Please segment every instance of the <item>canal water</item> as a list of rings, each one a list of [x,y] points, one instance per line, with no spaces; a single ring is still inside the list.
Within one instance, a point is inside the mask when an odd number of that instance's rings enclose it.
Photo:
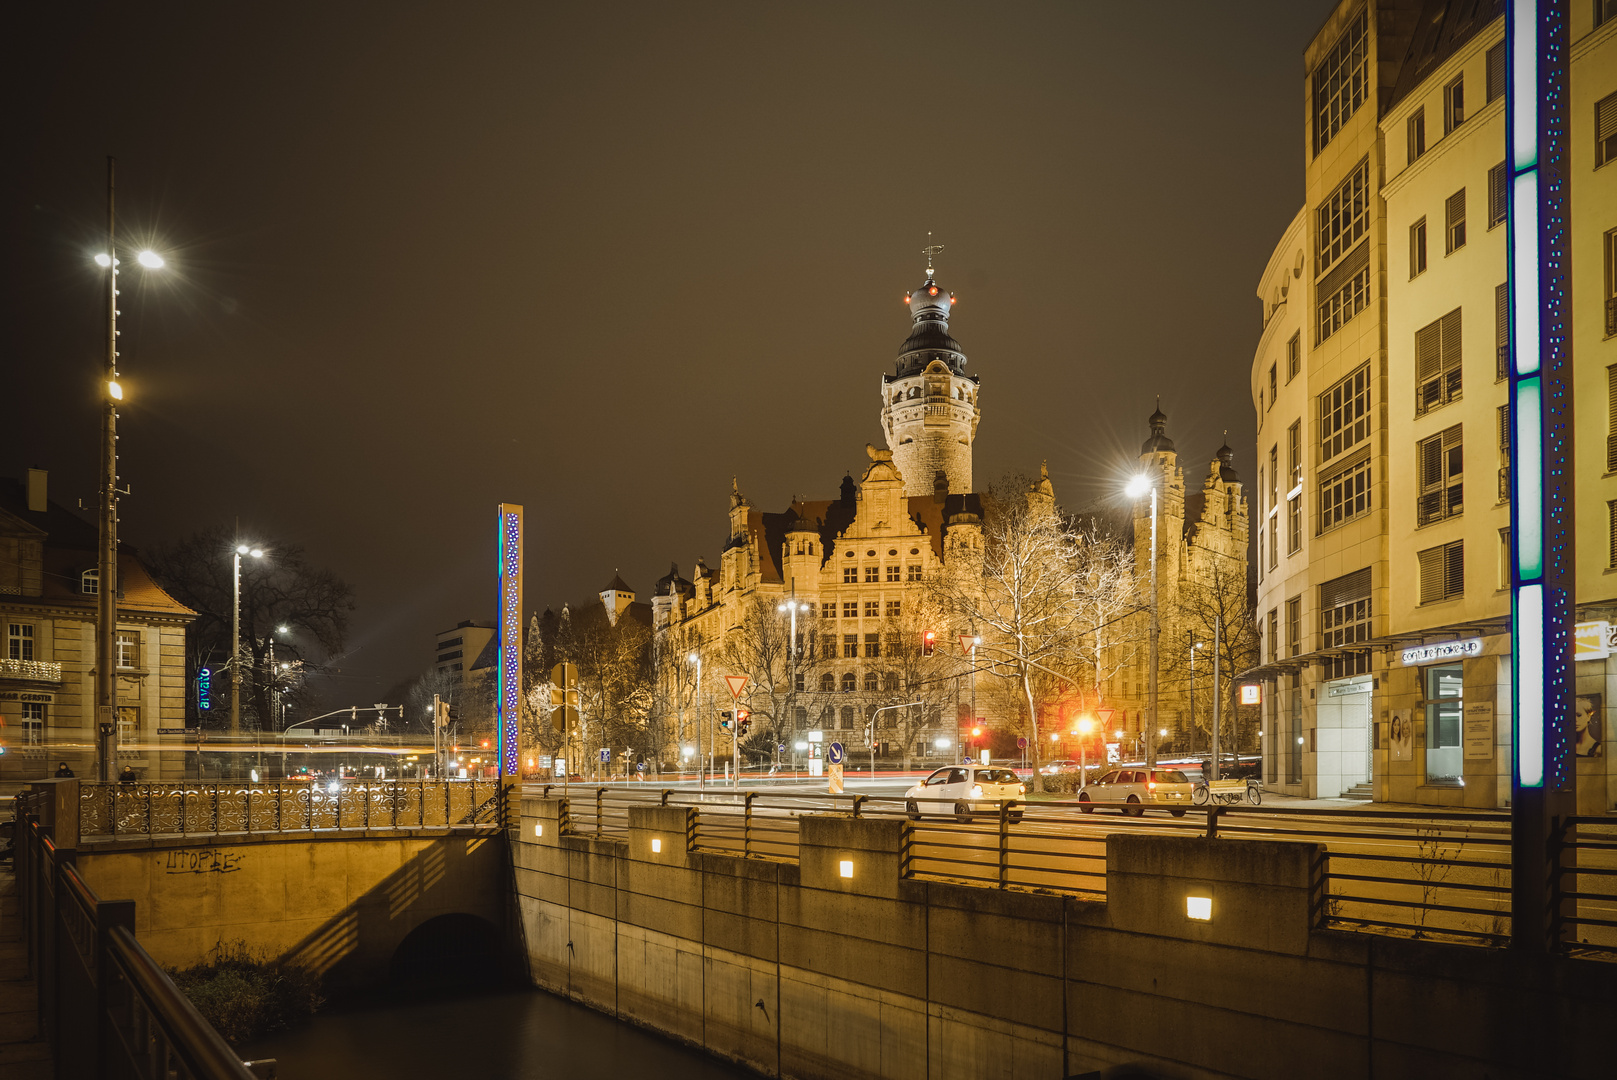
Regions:
[[[334,1007],[299,1026],[239,1049],[247,1059],[277,1058],[279,1080],[381,1080],[473,1076],[504,1080],[616,1080],[635,1076],[753,1080],[758,1075],[716,1060],[703,1053],[564,999],[538,990],[511,990],[479,995],[431,996],[384,994]]]

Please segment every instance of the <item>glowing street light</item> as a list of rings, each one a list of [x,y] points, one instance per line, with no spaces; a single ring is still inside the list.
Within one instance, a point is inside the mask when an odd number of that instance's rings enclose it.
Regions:
[[[233,603],[231,669],[232,687],[230,729],[232,735],[238,735],[240,731],[241,658],[240,654],[241,562],[244,555],[261,559],[264,553],[260,547],[239,542],[233,553]]]
[[[1159,718],[1158,680],[1160,627],[1158,581],[1158,489],[1155,476],[1142,473],[1130,480],[1124,492],[1136,501],[1150,493],[1150,564],[1151,574],[1148,695],[1151,725],[1145,729],[1147,733],[1156,728]],[[1154,767],[1156,762],[1156,741],[1148,737],[1146,741],[1146,767]]]

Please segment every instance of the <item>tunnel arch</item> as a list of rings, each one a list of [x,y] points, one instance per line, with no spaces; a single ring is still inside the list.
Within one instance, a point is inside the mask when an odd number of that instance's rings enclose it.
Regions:
[[[504,981],[510,975],[502,932],[495,924],[480,916],[459,912],[438,915],[428,919],[409,932],[393,952],[388,965],[389,982],[396,985],[426,985],[439,986],[461,984],[490,986]]]

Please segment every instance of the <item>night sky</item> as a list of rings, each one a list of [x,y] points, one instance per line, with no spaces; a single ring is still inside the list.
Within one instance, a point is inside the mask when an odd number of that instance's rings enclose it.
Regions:
[[[464,618],[493,619],[495,504],[526,505],[529,605],[589,597],[618,571],[645,599],[670,562],[718,564],[732,473],[755,506],[779,510],[794,493],[826,499],[880,438],[878,385],[910,328],[902,296],[922,281],[928,230],[943,245],[937,279],[959,297],[950,327],[983,383],[976,486],[1047,459],[1059,498],[1072,509],[1116,493],[1159,393],[1188,473],[1198,477],[1227,428],[1243,478],[1255,477],[1249,367],[1261,326],[1255,287],[1273,245],[1301,204],[1304,145],[1301,51],[1332,5],[1325,0],[1263,3],[999,4],[35,4],[10,12],[3,205],[5,362],[0,365],[0,476],[46,466],[54,500],[94,507],[103,317],[93,253],[104,248],[105,155],[118,156],[121,243],[153,246],[171,265],[143,278],[126,257],[122,305],[124,539],[139,548],[237,518],[243,538],[291,541],[356,586],[359,609],[329,697],[346,706],[430,665],[433,634]]]

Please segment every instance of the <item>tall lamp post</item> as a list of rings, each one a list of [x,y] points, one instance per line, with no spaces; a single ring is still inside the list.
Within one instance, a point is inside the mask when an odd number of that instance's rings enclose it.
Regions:
[[[117,717],[115,635],[117,612],[117,517],[118,489],[116,433],[118,404],[124,397],[119,380],[117,338],[119,260],[117,256],[115,204],[115,158],[107,157],[107,251],[95,257],[95,262],[107,271],[106,317],[107,335],[104,367],[100,481],[97,593],[96,710],[98,737],[97,779],[111,781],[117,742]],[[145,269],[161,269],[165,260],[150,251],[141,251],[136,260]]]
[[[1149,713],[1149,724],[1145,729],[1146,768],[1154,768],[1156,763],[1156,742],[1159,717],[1159,641],[1160,635],[1158,561],[1158,489],[1156,479],[1152,476],[1141,474],[1130,481],[1125,494],[1136,500],[1150,492],[1150,571],[1151,591],[1149,609],[1150,614],[1148,691]]]
[[[688,655],[688,661],[696,666],[696,758],[699,788],[705,787],[705,778],[703,754],[702,728],[704,721],[701,697],[702,685],[702,664],[700,654],[694,651]]]
[[[263,550],[256,546],[238,543],[233,553],[233,598],[232,621],[231,666],[232,695],[231,700],[230,735],[237,736],[240,732],[240,693],[241,683],[240,652],[241,629],[240,623],[241,585],[241,561],[243,554],[262,559]]]
[[[797,691],[797,668],[800,656],[797,633],[797,615],[800,609],[806,614],[812,609],[812,604],[791,598],[779,605],[777,610],[790,613],[790,635],[788,649],[790,664],[789,676],[791,689],[788,694],[788,701],[795,713],[795,695]],[[775,746],[780,747],[780,733],[776,732]],[[776,754],[777,764],[780,757],[777,749]]]

